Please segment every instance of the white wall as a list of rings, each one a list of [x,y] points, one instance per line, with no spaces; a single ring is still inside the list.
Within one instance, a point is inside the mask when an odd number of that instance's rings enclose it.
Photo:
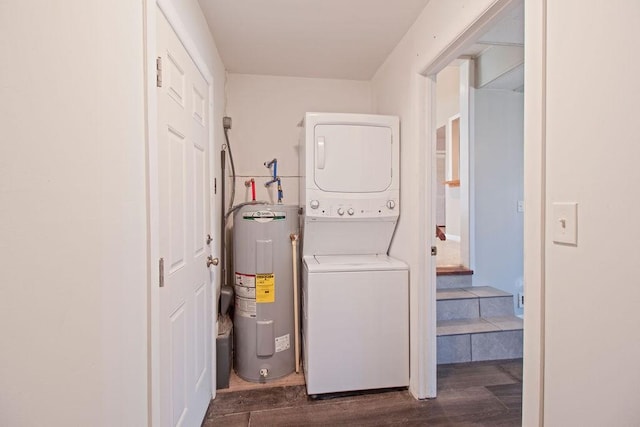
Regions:
[[[446,67],[437,74],[436,91],[436,103],[437,107],[436,114],[436,123],[437,127],[447,125],[450,117],[460,113],[460,70],[459,66],[452,65]]]
[[[0,300],[0,336],[4,337],[0,361],[0,425],[46,425],[142,426],[148,423],[147,302],[147,218],[145,182],[144,55],[143,1],[100,2],[71,0],[63,3],[2,2],[0,13],[1,66],[2,74],[0,117],[4,137],[0,149],[0,245],[2,296]],[[216,116],[222,116],[224,72],[195,0],[190,0],[176,5],[220,80],[215,104]]]
[[[475,246],[474,285],[490,285],[516,295],[522,288],[523,264],[523,213],[517,212],[517,201],[523,200],[523,141],[524,95],[517,92],[485,89],[475,91],[474,173],[475,185]],[[516,313],[521,314],[523,310],[516,307]]]
[[[592,426],[611,425],[638,425],[640,421],[640,339],[640,283],[637,270],[640,236],[640,192],[635,188],[640,181],[640,156],[638,108],[640,61],[628,53],[636,51],[640,31],[637,22],[640,12],[640,3],[625,1],[608,2],[548,1],[547,5],[546,108],[546,135],[547,229],[546,240],[544,421],[547,426],[572,425]],[[557,220],[553,214],[553,202],[578,202],[578,245],[572,246],[553,244],[552,230]]]
[[[298,204],[298,139],[300,130],[297,126],[306,112],[372,113],[371,84],[367,81],[288,77],[236,74],[229,74],[227,92],[228,96],[227,113],[233,120],[233,126],[229,134],[234,157],[237,179],[235,204],[251,200],[251,193],[243,184],[249,178],[256,178],[257,199],[276,202],[277,198],[276,185],[265,189],[264,183],[269,180],[269,171],[263,163],[274,158],[278,158],[278,173],[281,177],[285,204]]]
[[[460,200],[460,188],[458,187],[446,185],[445,188],[446,210],[446,232],[447,238],[457,241],[460,241],[461,235]]]
[[[3,343],[0,353],[0,419],[1,425],[147,425],[147,291],[143,42],[143,2],[90,2],[77,0],[64,2],[2,2],[0,17],[2,48],[1,118],[4,142],[0,145],[0,245],[2,296],[0,303],[0,333]]]
[[[433,229],[420,231],[428,215],[424,210],[424,158],[431,165],[433,160],[425,155],[431,150],[425,150],[419,114],[425,112],[420,104],[421,92],[425,90],[424,78],[418,74],[496,1],[487,0],[470,2],[459,0],[432,0],[427,5],[412,27],[376,73],[372,81],[374,102],[378,113],[399,115],[401,120],[401,213],[398,226],[390,251],[391,255],[409,262],[410,270],[411,325],[420,325],[419,317],[432,316],[435,307],[435,296],[428,293],[435,288],[429,282],[425,247],[432,239]],[[426,389],[424,379],[435,377],[435,349],[422,346],[428,334],[434,333],[435,329],[430,331],[412,327],[411,334],[411,392],[418,396],[425,396],[436,391]],[[427,371],[420,370],[420,363],[426,358],[430,360]],[[432,300],[434,305],[417,309],[426,301]],[[435,317],[431,317],[429,322],[430,328],[435,328]],[[436,131],[428,128],[429,133]]]
[[[448,66],[438,73],[436,84],[436,124],[438,128],[442,126],[448,126],[450,118],[460,113],[460,68],[457,66]],[[454,187],[447,185],[445,186],[446,222],[446,233],[448,238],[460,239],[460,187]],[[446,153],[446,164],[448,169],[451,163],[451,149]],[[446,176],[449,177],[451,172],[447,170]],[[447,135],[451,134],[448,130]]]

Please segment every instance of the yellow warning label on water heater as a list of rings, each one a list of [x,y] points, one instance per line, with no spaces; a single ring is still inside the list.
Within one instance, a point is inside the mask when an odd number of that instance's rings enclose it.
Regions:
[[[275,300],[275,276],[272,272],[268,274],[256,274],[256,303],[273,303]]]

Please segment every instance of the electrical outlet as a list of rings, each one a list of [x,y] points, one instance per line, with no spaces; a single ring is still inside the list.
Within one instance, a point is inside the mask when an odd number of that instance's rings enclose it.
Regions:
[[[523,292],[519,292],[517,296],[517,304],[518,308],[524,308],[524,294]]]

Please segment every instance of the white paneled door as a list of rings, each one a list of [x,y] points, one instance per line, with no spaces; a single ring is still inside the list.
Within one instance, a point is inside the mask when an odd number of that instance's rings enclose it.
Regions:
[[[161,58],[162,82],[158,89],[158,159],[160,252],[164,265],[164,284],[160,289],[160,413],[162,426],[200,426],[212,395],[211,356],[211,318],[212,278],[206,261],[211,252],[207,237],[210,233],[209,162],[208,85],[162,13],[157,10],[157,56]]]

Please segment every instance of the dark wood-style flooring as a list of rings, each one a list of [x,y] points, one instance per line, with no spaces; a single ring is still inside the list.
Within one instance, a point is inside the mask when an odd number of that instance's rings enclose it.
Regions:
[[[522,359],[514,360],[442,365],[438,366],[438,399],[418,401],[414,399],[407,390],[399,390],[313,400],[306,395],[303,385],[224,393],[220,393],[210,405],[203,426],[358,426],[402,425],[457,426],[521,426],[522,388]]]

